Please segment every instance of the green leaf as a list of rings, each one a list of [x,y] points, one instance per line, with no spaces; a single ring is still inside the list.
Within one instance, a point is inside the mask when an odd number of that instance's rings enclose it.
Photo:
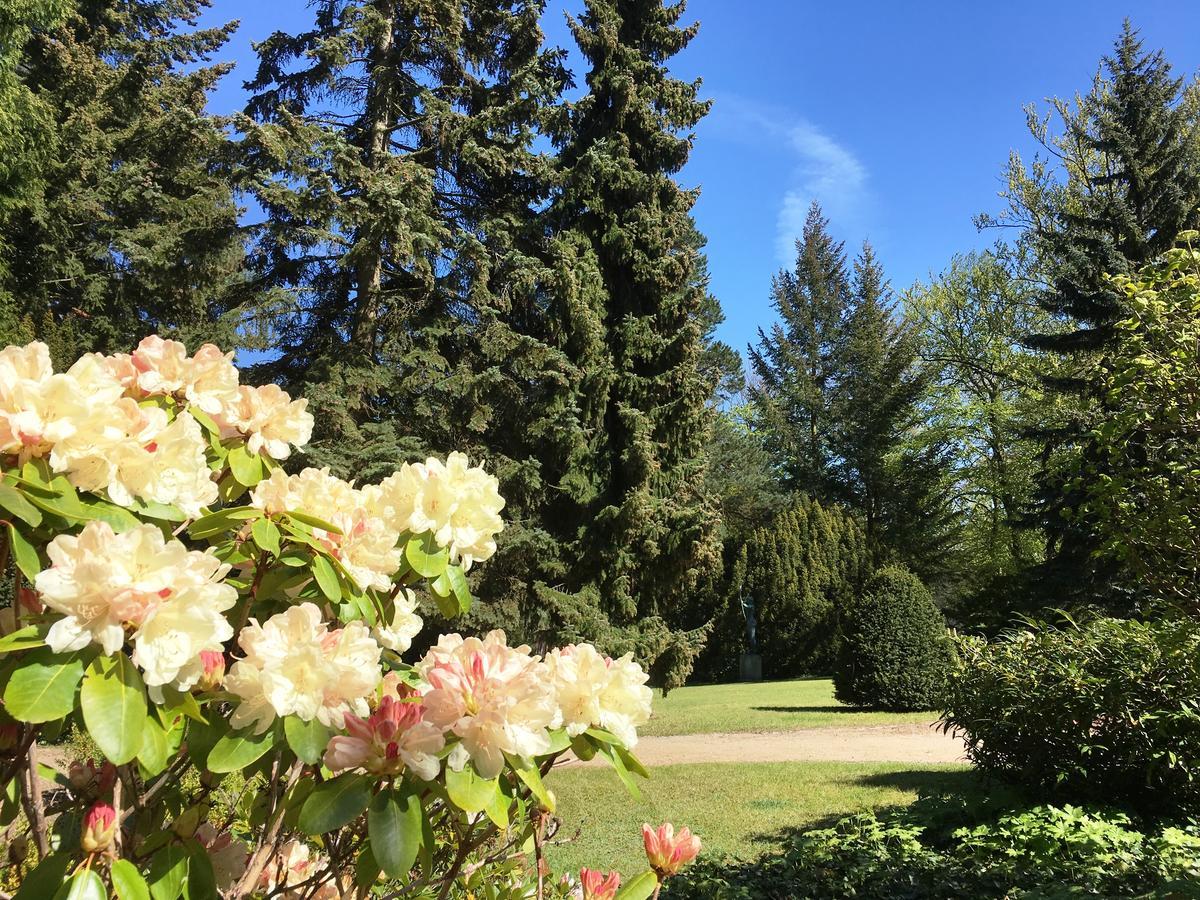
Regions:
[[[629,771],[622,757],[616,752],[617,748],[610,745],[599,745],[596,749],[598,754],[602,756],[610,762],[630,794],[635,800],[640,802],[642,798],[641,792]]]
[[[257,735],[253,733],[253,725],[241,730],[225,735],[218,740],[207,756],[206,766],[209,771],[220,774],[238,771],[252,764],[264,755],[275,744],[276,736],[274,728]]]
[[[176,900],[181,896],[188,869],[188,858],[183,848],[174,843],[169,843],[158,851],[151,860],[149,875],[149,889],[153,900]]]
[[[456,565],[446,567],[445,574],[455,598],[458,602],[459,612],[464,614],[468,612],[472,603],[472,597],[466,576],[461,567]]]
[[[8,524],[8,532],[13,558],[23,575],[32,582],[43,568],[37,550],[12,523]]]
[[[75,706],[75,691],[83,675],[85,659],[90,659],[92,648],[61,655],[53,653],[47,646],[29,653],[13,672],[4,693],[4,702],[7,713],[20,721],[31,723],[43,723],[68,716]]]
[[[287,716],[284,720],[284,733],[288,744],[299,759],[312,766],[319,763],[329,742],[331,734],[329,729],[315,719],[307,723],[295,716]]]
[[[623,887],[619,889],[616,895],[616,900],[647,900],[658,886],[658,879],[654,872],[646,871],[637,876]]]
[[[636,756],[629,750],[623,746],[615,746],[614,750],[618,757],[622,760],[629,771],[644,778],[650,778],[650,773]]]
[[[262,462],[259,456],[250,454],[243,444],[232,448],[227,457],[227,462],[234,477],[238,483],[246,487],[253,487],[263,479],[264,473]]]
[[[312,528],[317,528],[335,535],[340,535],[343,533],[341,529],[328,521],[309,514],[304,512],[296,511],[290,511],[286,514],[290,519],[308,526]]]
[[[448,563],[449,555],[447,550],[438,546],[432,534],[427,532],[410,538],[405,548],[405,556],[409,564],[416,573],[426,578],[436,578],[445,570]]]
[[[20,491],[6,483],[0,482],[0,505],[12,514],[32,527],[36,527],[42,523],[42,514],[39,509],[30,503]]]
[[[185,845],[188,856],[187,875],[183,885],[183,893],[185,900],[221,900],[211,858],[206,850],[195,839],[187,841]]]
[[[133,864],[124,859],[117,859],[111,865],[110,874],[114,890],[119,900],[150,900],[149,889],[144,879]]]
[[[354,820],[366,810],[371,799],[371,782],[366,776],[346,773],[317,786],[303,804],[298,821],[299,828],[307,834],[318,835],[341,828]]]
[[[269,552],[277,558],[280,554],[280,542],[281,536],[278,528],[269,518],[263,518],[255,521],[251,529],[255,542],[261,549]]]
[[[160,774],[166,767],[169,755],[167,736],[163,729],[154,718],[146,718],[143,729],[143,742],[138,754],[138,761],[150,776]]]
[[[220,532],[233,529],[237,523],[252,518],[261,514],[261,510],[248,506],[227,508],[196,519],[189,527],[188,531],[191,536],[198,539],[209,537]]]
[[[545,786],[539,768],[535,763],[512,756],[506,755],[510,765],[524,784],[528,787],[533,795],[543,807],[553,814],[555,810],[555,803]]]
[[[59,852],[47,856],[30,872],[22,880],[13,900],[44,900],[48,897],[54,897],[63,882],[65,876],[73,861],[73,854],[65,852]]]
[[[79,871],[65,884],[61,887],[55,896],[55,900],[107,900],[107,893],[104,883],[98,874],[89,868]]]
[[[132,662],[123,652],[110,656],[98,656],[87,669],[80,692],[80,705],[88,732],[108,759],[116,765],[123,765],[135,758],[142,748],[144,727],[146,723],[147,705],[144,684]]]
[[[485,811],[494,801],[499,791],[498,779],[484,779],[478,775],[472,764],[468,763],[458,773],[447,766],[446,773],[446,784],[447,792],[452,802],[465,812],[473,814]]]
[[[318,586],[327,599],[335,602],[341,599],[341,586],[334,568],[324,555],[316,554],[313,560],[312,569]]]
[[[0,638],[0,655],[43,646],[44,641],[37,625],[28,625]]]
[[[87,520],[97,520],[106,522],[118,533],[124,533],[140,526],[142,522],[134,515],[124,508],[105,501],[95,501],[83,504],[83,514],[77,517]]]
[[[368,809],[368,831],[374,858],[384,873],[393,878],[404,878],[414,866],[421,845],[423,831],[422,824],[423,814],[419,797],[415,793],[384,790],[372,800]]]

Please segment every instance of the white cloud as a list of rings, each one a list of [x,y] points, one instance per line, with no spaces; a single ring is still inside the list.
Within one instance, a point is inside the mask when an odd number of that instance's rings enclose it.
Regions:
[[[791,175],[791,185],[784,194],[777,219],[776,238],[776,254],[782,264],[790,265],[795,259],[794,241],[800,236],[809,207],[815,199],[839,231],[860,220],[866,192],[867,170],[854,154],[810,122],[798,121],[787,130],[787,139],[798,158]]]
[[[725,138],[744,143],[761,143],[764,139],[789,158],[791,163],[776,219],[775,250],[780,265],[790,266],[795,260],[794,242],[801,234],[809,207],[814,200],[820,203],[835,232],[854,233],[866,230],[869,194],[867,169],[854,153],[813,122],[777,109],[772,109],[741,97],[727,95],[717,97],[710,123]]]

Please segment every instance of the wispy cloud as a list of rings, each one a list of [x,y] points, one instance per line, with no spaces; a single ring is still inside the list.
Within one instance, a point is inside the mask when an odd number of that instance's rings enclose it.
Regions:
[[[770,109],[744,98],[729,95],[717,98],[713,116],[719,129],[727,136],[737,139],[769,140],[792,159],[791,167],[781,195],[776,225],[775,252],[781,265],[791,265],[795,258],[794,242],[801,234],[808,209],[814,200],[820,203],[837,231],[863,230],[869,191],[867,169],[854,153],[815,123],[783,111]]]

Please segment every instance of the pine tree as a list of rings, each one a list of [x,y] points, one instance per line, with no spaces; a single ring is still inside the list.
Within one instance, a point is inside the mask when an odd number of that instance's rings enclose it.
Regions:
[[[837,342],[850,301],[850,286],[843,244],[833,240],[828,231],[828,222],[815,201],[808,213],[801,238],[797,243],[797,260],[793,271],[782,270],[772,281],[772,304],[781,319],[768,333],[760,329],[758,346],[749,348],[749,356],[757,381],[750,394],[769,449],[778,457],[786,486],[825,500],[836,496],[830,445],[833,417],[830,407],[830,392],[839,377]]]
[[[40,122],[40,157],[25,189],[0,208],[0,242],[8,266],[0,274],[0,292],[38,337],[69,346],[68,359],[85,350],[125,350],[150,331],[170,333],[193,342],[207,337],[232,345],[235,333],[233,311],[244,301],[243,253],[223,122],[204,113],[206,95],[229,66],[202,64],[226,42],[233,26],[190,30],[205,0],[109,0],[81,5],[55,27],[30,30],[20,53],[21,85]]]
[[[555,524],[564,533],[577,530],[569,582],[575,590],[593,584],[611,621],[617,626],[660,613],[673,625],[672,612],[719,561],[715,540],[715,510],[704,490],[704,454],[712,386],[700,368],[703,348],[700,312],[707,293],[699,279],[696,228],[689,213],[696,193],[682,189],[674,179],[688,158],[692,130],[709,106],[697,99],[698,84],[671,79],[665,64],[693,38],[697,26],[678,27],[684,4],[664,5],[661,0],[588,0],[583,14],[569,23],[588,65],[588,93],[572,107],[558,140],[562,185],[549,215],[560,238],[591,262],[578,272],[588,320],[603,324],[604,356],[592,365],[581,363],[591,378],[581,391],[583,421],[594,426],[586,464],[595,498],[579,503]]]
[[[1169,249],[1176,233],[1200,224],[1200,131],[1194,87],[1185,88],[1159,51],[1147,52],[1128,20],[1110,55],[1105,56],[1090,93],[1073,108],[1064,101],[1054,101],[1063,134],[1051,136],[1047,122],[1030,116],[1034,134],[1063,164],[1063,178],[1039,158],[1028,171],[1015,156],[1009,170],[1009,211],[1002,221],[1023,226],[1022,242],[1037,258],[1047,287],[1038,301],[1057,321],[1058,328],[1029,337],[1031,345],[1044,351],[1047,387],[1076,398],[1073,414],[1042,434],[1044,463],[1037,499],[1037,520],[1047,535],[1047,562],[1036,577],[1054,603],[1066,597],[1100,599],[1123,606],[1128,600],[1107,596],[1111,572],[1097,562],[1098,537],[1094,522],[1071,511],[1080,509],[1088,488],[1077,480],[1080,459],[1095,456],[1090,433],[1107,419],[1106,401],[1096,393],[1094,368],[1112,346],[1114,323],[1123,316],[1123,301],[1105,276],[1129,274]],[[1098,478],[1112,475],[1091,464],[1082,467]]]

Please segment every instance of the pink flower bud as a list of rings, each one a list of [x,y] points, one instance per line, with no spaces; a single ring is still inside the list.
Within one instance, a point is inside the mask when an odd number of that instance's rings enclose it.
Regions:
[[[81,831],[80,846],[86,853],[94,853],[104,851],[111,847],[116,833],[116,813],[112,806],[102,802],[96,802],[85,814]]]
[[[599,870],[584,868],[580,872],[580,881],[583,889],[582,900],[614,900],[616,893],[621,881],[619,872],[614,871],[605,877]]]
[[[203,668],[203,673],[198,680],[195,686],[197,690],[204,691],[214,690],[220,686],[224,679],[226,666],[224,656],[220,651],[204,650],[199,653]]]
[[[670,823],[664,823],[656,831],[647,824],[643,824],[643,838],[647,857],[651,867],[660,878],[670,877],[678,873],[683,866],[695,859],[701,848],[701,843],[698,837],[694,836],[687,827],[682,828],[677,836],[674,832],[674,826]]]

